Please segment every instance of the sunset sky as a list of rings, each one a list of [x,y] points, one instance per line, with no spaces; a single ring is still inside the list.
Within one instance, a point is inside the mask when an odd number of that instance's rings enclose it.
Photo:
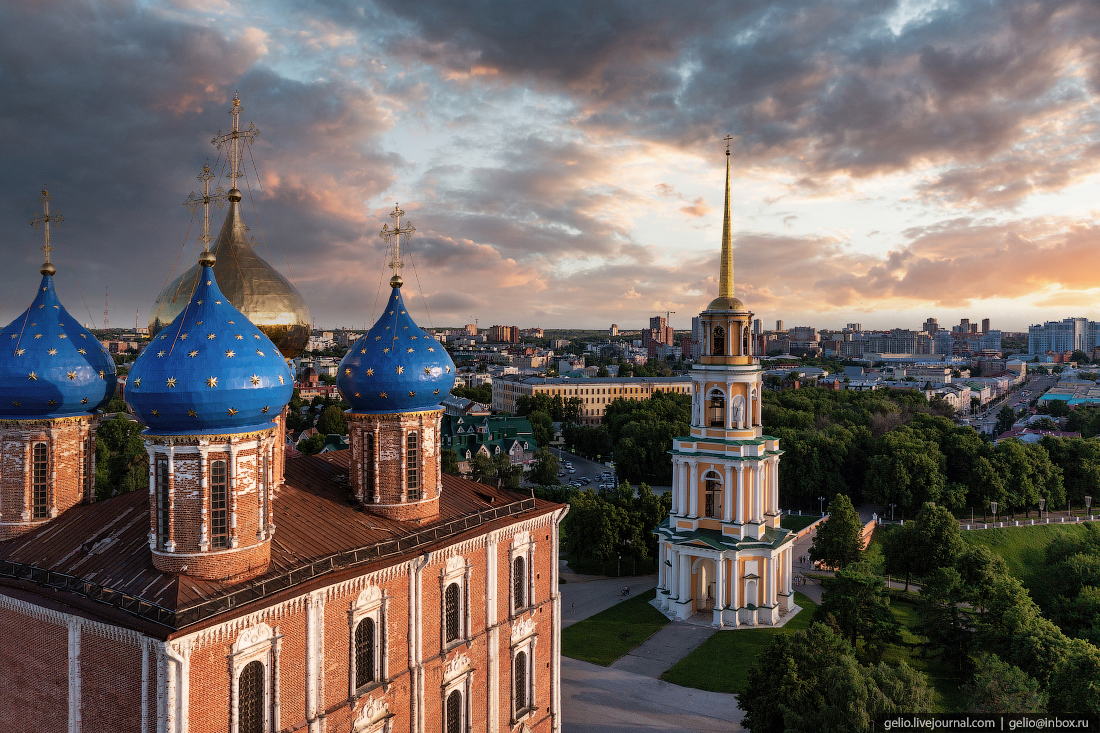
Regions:
[[[637,329],[658,312],[673,310],[672,325],[683,329],[717,292],[726,134],[732,135],[733,213],[737,294],[767,324],[917,328],[930,315],[944,324],[987,317],[1004,331],[1076,315],[1100,319],[1100,114],[1100,4],[1095,2],[869,1],[712,2],[428,0],[230,2],[226,0],[38,1],[0,4],[0,236],[6,263],[0,271],[0,322],[9,322],[30,303],[38,276],[40,238],[29,224],[45,182],[65,220],[54,239],[58,294],[75,317],[101,326],[105,288],[110,287],[111,326],[144,325],[158,290],[197,258],[197,226],[183,205],[204,162],[219,160],[210,138],[229,127],[229,101],[239,92],[248,121],[262,130],[246,162],[245,217],[265,257],[297,282],[319,327],[370,325],[387,258],[378,231],[398,201],[416,228],[404,291],[421,325],[503,325]]]

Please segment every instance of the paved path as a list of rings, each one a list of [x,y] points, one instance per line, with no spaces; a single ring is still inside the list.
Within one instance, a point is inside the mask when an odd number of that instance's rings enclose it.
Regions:
[[[717,629],[683,623],[671,622],[640,645],[613,663],[611,668],[631,672],[655,679],[659,679],[661,674],[669,669],[712,636]]]
[[[695,690],[622,670],[608,668],[564,657],[561,661],[563,724],[564,733],[638,733],[649,731],[668,733],[724,733],[743,730],[739,723],[743,715],[737,707],[734,695]]]
[[[656,586],[657,576],[653,575],[612,578],[596,576],[577,575],[570,573],[562,572],[562,577],[567,581],[559,586],[562,596],[562,624],[563,628],[612,606],[627,599],[621,595],[622,586],[629,586],[631,596],[644,592]]]

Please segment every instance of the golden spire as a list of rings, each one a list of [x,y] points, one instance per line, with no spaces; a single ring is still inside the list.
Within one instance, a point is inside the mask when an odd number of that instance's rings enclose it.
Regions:
[[[43,204],[43,214],[36,215],[30,221],[37,231],[39,224],[44,224],[44,242],[42,249],[45,256],[45,261],[40,271],[42,275],[52,275],[57,271],[50,261],[50,254],[53,248],[50,243],[51,235],[51,224],[58,226],[64,219],[60,212],[50,213],[50,206],[51,198],[45,185],[40,198]]]
[[[719,297],[734,299],[734,268],[732,248],[731,214],[730,209],[730,146],[731,136],[727,135],[725,139],[727,144],[726,155],[726,173],[723,228],[719,293]]]
[[[218,135],[212,140],[212,144],[219,148],[226,147],[231,170],[229,174],[232,189],[237,189],[236,183],[238,178],[243,176],[240,170],[243,151],[241,144],[249,145],[260,132],[251,122],[247,130],[239,130],[239,117],[243,109],[238,95],[235,93],[230,112],[232,120],[232,128],[230,132],[224,134],[219,131]]]
[[[406,222],[405,226],[401,227],[401,217],[406,213],[395,204],[395,208],[389,215],[396,221],[392,229],[385,223],[379,235],[392,247],[392,260],[389,266],[394,270],[394,275],[390,280],[391,287],[400,287],[403,283],[400,273],[400,269],[403,265],[400,254],[402,238],[406,243],[416,230],[410,222]]]

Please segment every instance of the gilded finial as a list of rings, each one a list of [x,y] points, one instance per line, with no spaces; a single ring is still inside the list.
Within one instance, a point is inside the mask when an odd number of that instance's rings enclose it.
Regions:
[[[40,274],[52,276],[57,271],[50,261],[50,254],[52,250],[51,241],[51,225],[58,226],[64,219],[60,212],[55,211],[51,215],[50,208],[51,197],[45,185],[40,198],[43,205],[43,213],[35,216],[29,222],[37,229],[40,224],[44,225],[44,243],[41,249],[45,257],[45,262],[40,269]]]
[[[392,247],[392,259],[389,266],[394,270],[394,274],[390,281],[391,288],[399,288],[403,283],[400,273],[400,269],[403,265],[400,252],[402,238],[406,243],[416,230],[410,222],[406,222],[403,228],[401,224],[401,218],[405,212],[399,208],[399,204],[395,204],[394,210],[389,215],[396,221],[392,229],[385,223],[379,235]]]
[[[198,241],[203,244],[204,251],[209,250],[210,236],[210,205],[214,203],[220,210],[227,197],[220,184],[212,194],[209,189],[209,182],[215,178],[208,164],[204,164],[202,173],[197,176],[203,187],[202,195],[198,196],[192,191],[182,204],[188,207],[193,215],[199,205],[203,205],[203,231]]]
[[[240,201],[240,192],[236,185],[238,178],[244,176],[240,169],[243,154],[242,143],[249,146],[260,131],[251,122],[247,130],[240,130],[239,118],[243,109],[238,95],[235,92],[230,113],[232,120],[232,127],[230,132],[223,134],[220,130],[211,143],[220,149],[224,147],[228,148],[228,158],[230,165],[229,177],[231,182],[231,189],[228,194],[229,201]]]
[[[734,265],[733,261],[730,195],[730,147],[731,135],[726,135],[725,140],[727,144],[726,155],[726,175],[721,259],[720,274],[719,297],[724,298],[734,299]]]

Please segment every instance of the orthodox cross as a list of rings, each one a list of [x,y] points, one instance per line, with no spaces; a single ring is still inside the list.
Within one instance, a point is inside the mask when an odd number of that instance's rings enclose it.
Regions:
[[[41,200],[43,204],[43,213],[35,216],[30,221],[37,231],[39,224],[44,224],[44,243],[42,249],[46,259],[46,263],[50,263],[50,254],[53,248],[50,243],[51,233],[51,223],[55,226],[59,225],[64,219],[60,212],[50,213],[50,204],[51,198],[45,186],[42,191]]]
[[[261,132],[251,122],[247,130],[240,130],[239,121],[240,114],[243,110],[239,97],[235,94],[230,112],[232,119],[232,128],[230,132],[222,134],[220,130],[218,135],[213,138],[212,144],[219,148],[228,147],[228,157],[231,169],[229,174],[232,188],[236,188],[237,179],[243,175],[240,171],[243,152],[241,144],[250,145],[253,139]]]
[[[392,261],[389,266],[394,270],[394,278],[400,279],[400,269],[403,265],[400,254],[402,238],[407,243],[409,238],[416,231],[411,222],[406,222],[404,226],[401,225],[401,217],[406,213],[395,204],[395,209],[388,215],[396,221],[392,229],[385,223],[379,235],[386,241],[388,245],[392,244]]]
[[[182,204],[188,207],[193,216],[196,208],[201,204],[204,209],[203,234],[198,240],[204,244],[205,250],[209,250],[210,234],[210,205],[214,204],[220,209],[226,200],[226,195],[220,185],[216,189],[212,194],[209,190],[209,182],[215,178],[208,164],[204,164],[203,171],[197,178],[202,183],[203,189],[202,196],[198,196],[192,191]]]
[[[731,136],[727,134],[727,135],[724,139],[727,144],[727,149],[726,151],[727,157],[730,153],[730,141],[732,140],[732,136]]]

